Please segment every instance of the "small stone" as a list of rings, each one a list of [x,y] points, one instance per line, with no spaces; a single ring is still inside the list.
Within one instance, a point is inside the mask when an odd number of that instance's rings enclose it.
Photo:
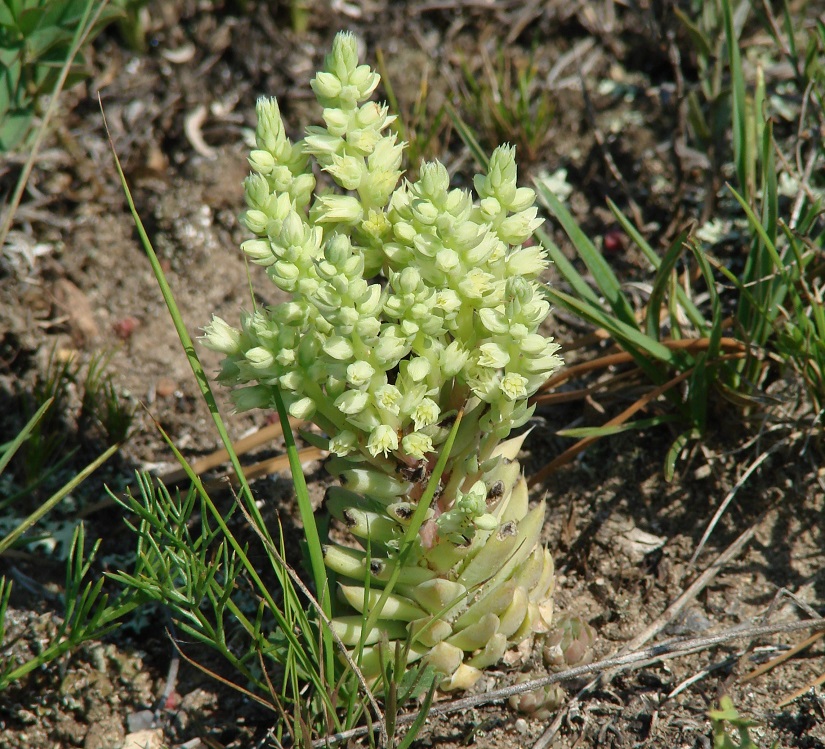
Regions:
[[[118,718],[110,715],[107,719],[98,721],[90,725],[85,737],[83,745],[84,749],[110,749],[113,747],[120,746],[124,738],[125,732],[122,724]],[[138,747],[134,747],[131,749],[138,749]]]
[[[163,731],[160,729],[148,729],[131,733],[126,736],[121,749],[161,749],[164,739]]]
[[[152,710],[147,709],[134,712],[129,714],[126,719],[128,729],[130,734],[151,729],[154,719],[154,714]]]
[[[526,735],[529,731],[529,725],[527,721],[523,718],[518,718],[515,722],[514,727],[517,732],[522,735]]]
[[[166,377],[162,377],[158,379],[155,390],[158,397],[168,397],[174,394],[174,393],[177,388],[176,382],[170,378]]]

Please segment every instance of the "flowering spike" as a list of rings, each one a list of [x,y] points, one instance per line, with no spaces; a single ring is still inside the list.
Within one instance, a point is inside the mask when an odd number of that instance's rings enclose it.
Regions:
[[[424,658],[442,674],[442,689],[467,688],[510,647],[552,628],[553,558],[539,543],[545,512],[544,502],[529,510],[527,487],[516,459],[523,438],[500,442],[533,414],[527,400],[561,364],[557,345],[539,331],[550,309],[538,279],[548,260],[542,248],[523,245],[540,223],[532,190],[518,186],[514,147],[495,149],[487,173],[474,179],[475,193],[450,187],[448,170],[438,162],[421,165],[417,181],[400,183],[403,147],[389,128],[394,119],[386,105],[370,101],[380,76],[359,62],[356,37],[340,33],[311,86],[322,109],[319,124],[307,128],[303,140],[289,140],[275,99],[259,99],[255,147],[248,156],[252,174],[243,182],[247,208],[241,219],[252,235],[241,248],[289,299],[242,316],[238,330],[217,317],[205,328],[204,345],[224,355],[220,380],[232,387],[237,409],[272,408],[276,386],[291,416],[314,421],[328,436],[328,471],[345,485],[329,490],[326,507],[366,549],[362,551],[331,544],[323,548],[327,566],[349,581],[339,589],[344,601],[357,613],[374,609],[384,586],[397,573],[396,587],[382,608],[380,625],[366,633],[351,615],[332,623],[348,647],[363,647],[361,669],[370,680],[383,671],[379,632],[396,641],[410,637],[409,661]],[[465,413],[433,503],[400,569],[401,546],[459,408]],[[564,652],[569,656],[587,636],[578,631]],[[324,171],[326,189],[317,192],[314,175]]]

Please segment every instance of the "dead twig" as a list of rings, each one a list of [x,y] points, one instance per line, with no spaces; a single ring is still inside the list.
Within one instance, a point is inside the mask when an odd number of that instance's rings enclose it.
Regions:
[[[740,489],[747,481],[756,469],[775,451],[785,442],[778,442],[764,452],[752,463],[730,491],[720,505],[710,522],[690,560],[690,565],[694,564],[716,525],[728,506]]]
[[[283,434],[280,422],[276,422],[258,430],[252,434],[239,440],[233,444],[233,450],[239,456],[245,454],[258,447],[274,440]],[[228,461],[229,453],[225,448],[221,448],[194,462],[191,467],[194,473],[200,475]],[[166,485],[172,485],[186,480],[188,474],[181,466],[158,477]],[[304,423],[290,417],[290,426],[294,432]]]

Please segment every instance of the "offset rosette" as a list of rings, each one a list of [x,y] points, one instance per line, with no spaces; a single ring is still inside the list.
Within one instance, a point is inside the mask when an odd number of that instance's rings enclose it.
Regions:
[[[447,170],[437,162],[421,165],[418,181],[400,183],[403,146],[389,128],[395,116],[369,99],[379,82],[378,74],[358,62],[355,37],[340,33],[311,86],[322,108],[322,124],[308,128],[303,140],[288,139],[275,99],[259,100],[256,146],[248,157],[252,172],[244,184],[248,208],[241,219],[253,235],[241,248],[290,299],[270,307],[255,305],[236,329],[216,316],[205,331],[204,345],[224,354],[220,380],[231,387],[237,409],[272,408],[276,388],[292,416],[313,421],[327,437],[314,440],[334,454],[327,467],[342,483],[330,490],[326,506],[361,547],[327,544],[325,562],[340,580],[342,614],[334,624],[343,640],[355,649],[366,644],[362,666],[369,675],[378,673],[379,637],[409,641],[409,658],[425,658],[443,674],[445,688],[466,687],[511,646],[551,626],[554,565],[539,541],[545,512],[543,501],[531,509],[516,456],[523,437],[501,443],[533,414],[526,399],[561,365],[556,342],[538,332],[550,309],[538,278],[548,262],[542,249],[525,245],[540,222],[532,189],[518,186],[514,149],[506,146],[494,151],[487,173],[474,179],[475,192],[450,188]],[[463,416],[436,496],[373,632],[361,632],[365,613],[373,608],[398,564],[401,541],[459,410]]]
[[[384,632],[391,639],[410,639],[409,660],[425,659],[444,675],[442,689],[469,688],[485,668],[498,662],[508,648],[550,628],[553,614],[554,565],[549,552],[539,542],[545,515],[544,501],[530,509],[526,484],[515,458],[524,436],[501,443],[489,460],[490,468],[465,492],[459,490],[451,501],[442,493],[431,508],[411,556],[407,560],[373,630],[363,633],[364,615],[377,604],[396,563],[399,544],[414,509],[414,496],[419,485],[398,481],[388,484],[380,473],[339,465],[344,488],[331,488],[326,506],[362,544],[362,550],[329,543],[324,549],[326,565],[339,576],[342,597],[358,614],[335,619],[334,625],[339,636],[349,646],[365,645],[362,666],[368,678],[376,676],[379,665],[378,641]]]

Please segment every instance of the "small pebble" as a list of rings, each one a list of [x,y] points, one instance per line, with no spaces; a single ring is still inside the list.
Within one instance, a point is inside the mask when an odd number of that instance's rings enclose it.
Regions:
[[[126,720],[128,729],[131,734],[141,731],[147,730],[151,728],[154,722],[154,714],[152,710],[147,709],[134,712],[128,715]]]
[[[169,397],[174,393],[177,387],[176,382],[170,378],[166,377],[162,377],[158,379],[155,389],[157,397]]]
[[[160,749],[163,744],[164,738],[162,729],[154,729],[150,730],[143,730],[131,733],[127,735],[121,749]]]

